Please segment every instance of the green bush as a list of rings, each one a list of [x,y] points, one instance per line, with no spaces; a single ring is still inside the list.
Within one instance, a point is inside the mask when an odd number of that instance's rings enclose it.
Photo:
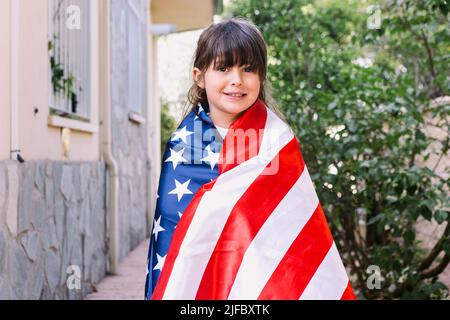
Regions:
[[[170,115],[169,108],[169,103],[163,100],[161,100],[161,158],[163,158],[167,143],[173,133],[177,127],[176,120]]]
[[[427,159],[430,155],[426,148],[433,141],[423,131],[426,120],[424,114],[429,111],[445,130],[449,129],[449,105],[432,109],[429,104],[433,98],[449,95],[449,75],[448,71],[449,49],[448,6],[445,1],[386,1],[368,12],[367,4],[357,1],[328,1],[284,0],[270,1],[234,0],[228,15],[250,18],[262,31],[269,49],[269,79],[273,87],[274,96],[298,137],[303,154],[345,265],[351,269],[352,283],[357,294],[366,298],[445,298],[449,291],[437,278],[450,262],[450,238],[448,183],[431,168],[417,165],[419,157]],[[417,239],[415,225],[420,217],[447,225],[442,237],[430,251],[424,250]],[[367,268],[372,265],[379,266],[382,276],[381,289],[369,289]],[[367,22],[378,9],[381,17],[379,29],[368,29]],[[441,142],[442,154],[448,153],[448,138]]]

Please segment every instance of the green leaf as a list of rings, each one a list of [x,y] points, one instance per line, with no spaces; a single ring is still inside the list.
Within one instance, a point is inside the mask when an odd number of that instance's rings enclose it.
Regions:
[[[434,219],[440,224],[447,220],[448,216],[448,212],[447,212],[443,210],[439,210],[435,212]]]
[[[347,126],[348,131],[352,133],[355,133],[357,130],[357,124],[353,121],[348,121]]]
[[[336,108],[336,101],[331,102],[328,106],[328,110],[332,110]]]
[[[422,131],[418,130],[415,132],[415,136],[416,140],[420,141],[424,141],[426,140],[426,136],[425,135]]]
[[[421,213],[421,212],[420,208],[414,208],[416,207],[412,208],[411,208],[409,212],[411,217],[412,217],[413,221],[416,221],[420,215]]]
[[[374,217],[372,217],[367,221],[366,225],[371,225],[383,220],[385,218],[385,214],[383,213],[381,213],[379,214]]]
[[[442,246],[444,251],[447,255],[450,255],[450,239],[447,239],[443,244]]]
[[[407,279],[407,283],[408,283],[412,286],[417,285],[415,284],[419,283],[420,279],[420,274],[416,273],[414,274],[409,275]]]
[[[408,244],[412,244],[415,238],[415,233],[411,230],[406,230],[408,231],[404,232],[403,237],[406,243]]]
[[[407,173],[408,182],[409,186],[413,186],[417,184],[417,183],[421,178],[421,176],[417,174],[409,172],[410,173]]]
[[[341,118],[344,113],[344,111],[340,109],[336,109],[334,112],[334,113],[337,118]]]
[[[427,200],[423,200],[420,204],[420,212],[422,216],[426,219],[430,221],[433,215],[434,207],[435,202],[431,199],[425,199]]]

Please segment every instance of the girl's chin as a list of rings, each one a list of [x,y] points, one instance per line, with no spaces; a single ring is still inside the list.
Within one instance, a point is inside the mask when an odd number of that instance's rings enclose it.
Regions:
[[[235,117],[239,117],[240,114],[248,108],[248,106],[246,105],[238,104],[227,102],[226,103],[222,103],[222,105],[217,107],[217,111],[218,111],[224,115]]]

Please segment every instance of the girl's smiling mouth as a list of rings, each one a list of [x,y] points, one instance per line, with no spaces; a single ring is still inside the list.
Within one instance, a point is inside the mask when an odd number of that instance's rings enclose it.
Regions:
[[[247,95],[246,93],[238,92],[224,92],[225,96],[226,95],[230,98],[234,100],[238,100],[246,96]]]

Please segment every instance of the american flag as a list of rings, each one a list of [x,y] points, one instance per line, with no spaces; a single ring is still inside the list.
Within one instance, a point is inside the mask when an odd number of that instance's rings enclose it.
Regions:
[[[161,176],[158,202],[149,254],[146,299],[250,299],[355,299],[350,282],[328,226],[306,166],[303,160],[298,142],[290,127],[258,100],[238,119],[230,127],[223,142],[220,138],[210,142],[197,141],[205,132],[201,130],[215,128],[206,112],[207,106],[199,106],[183,121],[169,143]],[[200,148],[187,146],[196,142],[201,148],[200,163],[193,163],[184,157],[186,150],[192,151],[188,159],[197,160],[192,154]],[[195,127],[197,121],[201,121],[203,126]]]

